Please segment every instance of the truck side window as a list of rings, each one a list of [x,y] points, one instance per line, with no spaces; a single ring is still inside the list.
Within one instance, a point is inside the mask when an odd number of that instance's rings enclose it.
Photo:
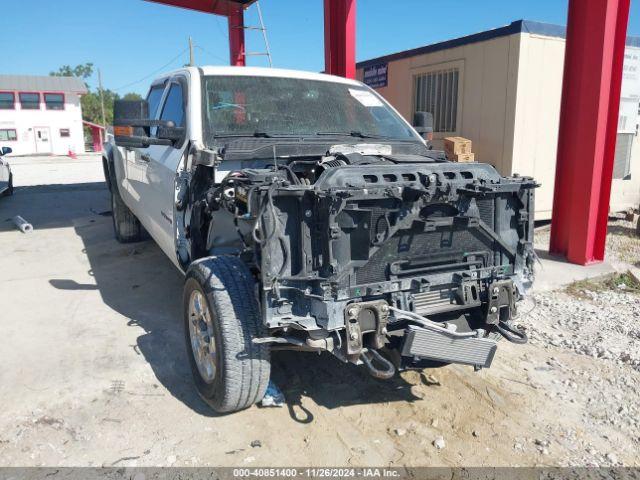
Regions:
[[[173,121],[176,127],[184,127],[184,122],[185,111],[184,107],[182,86],[177,83],[173,83],[171,86],[161,113],[160,120]]]
[[[157,114],[160,103],[165,86],[165,84],[161,84],[163,85],[152,86],[147,96],[147,101],[149,105],[149,119],[155,119]],[[151,127],[150,132],[151,136],[155,137],[157,131],[157,127]]]
[[[158,108],[161,100],[164,89],[164,85],[159,85],[157,86],[153,86],[150,90],[147,96],[147,100],[149,105],[149,115],[151,119],[155,118],[157,113]]]

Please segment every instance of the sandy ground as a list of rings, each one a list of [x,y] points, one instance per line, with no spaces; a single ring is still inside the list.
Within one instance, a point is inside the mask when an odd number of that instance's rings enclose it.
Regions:
[[[100,162],[89,158],[87,165],[69,161],[52,175],[54,184],[18,188],[13,197],[0,199],[0,339],[0,466],[268,466],[272,465],[489,466],[624,464],[639,466],[637,429],[591,416],[589,379],[628,378],[632,384],[620,402],[637,401],[639,372],[631,366],[536,342],[521,347],[502,341],[492,368],[475,373],[472,368],[455,366],[421,372],[407,372],[388,382],[377,381],[356,367],[345,365],[328,356],[285,352],[274,356],[273,376],[287,396],[287,408],[271,409],[252,408],[232,415],[215,416],[196,395],[187,362],[180,316],[182,277],[152,241],[122,246],[113,239],[107,190],[99,180]],[[33,165],[14,166],[17,185],[46,183]],[[29,235],[20,234],[7,219],[18,213],[33,223],[35,230]],[[432,442],[442,436],[445,446],[438,450]]]
[[[7,157],[14,175],[14,186],[18,187],[35,185],[44,183],[49,185],[62,184],[72,184],[92,182],[101,182],[105,179],[101,168],[96,167],[101,164],[101,156],[97,154],[88,154],[79,156],[76,160],[66,156],[35,156]]]

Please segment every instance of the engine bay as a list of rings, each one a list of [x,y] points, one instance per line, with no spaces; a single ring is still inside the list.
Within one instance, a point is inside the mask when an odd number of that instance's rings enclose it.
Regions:
[[[186,235],[190,259],[208,255],[240,255],[255,274],[263,318],[270,335],[260,340],[278,347],[329,351],[345,361],[363,363],[383,377],[390,368],[387,359],[376,352],[390,349],[397,358],[396,366],[416,367],[430,361],[466,363],[481,368],[489,365],[496,345],[486,338],[493,333],[521,340],[509,325],[517,313],[517,302],[533,281],[533,192],[537,184],[529,177],[501,177],[491,165],[446,162],[441,152],[421,153],[397,152],[385,144],[332,145],[323,155],[283,155],[274,148],[270,158],[228,162],[221,154],[195,155],[187,188],[178,188],[178,203],[188,215]],[[441,354],[432,354],[434,341],[443,342]],[[484,352],[480,357],[452,352]]]

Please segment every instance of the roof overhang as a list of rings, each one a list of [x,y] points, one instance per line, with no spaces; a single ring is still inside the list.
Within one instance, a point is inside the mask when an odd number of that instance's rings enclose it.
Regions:
[[[84,120],[82,120],[83,125],[89,126],[89,127],[97,129],[105,130],[105,129],[102,125],[96,124],[92,122]]]
[[[203,12],[225,16],[229,16],[240,8],[246,9],[257,0],[145,0],[151,2]]]

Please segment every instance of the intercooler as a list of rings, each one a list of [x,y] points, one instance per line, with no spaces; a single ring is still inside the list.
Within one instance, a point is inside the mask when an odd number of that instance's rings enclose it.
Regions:
[[[490,367],[497,347],[496,341],[486,338],[464,337],[457,336],[453,333],[431,330],[426,328],[410,326],[407,330],[402,351],[403,356],[420,358],[449,363],[457,363],[486,368]]]

